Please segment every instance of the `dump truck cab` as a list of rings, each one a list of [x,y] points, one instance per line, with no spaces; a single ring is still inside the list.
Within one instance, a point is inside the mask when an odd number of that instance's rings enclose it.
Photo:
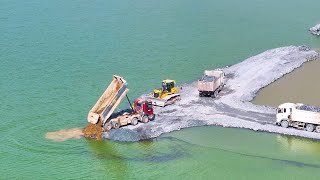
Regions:
[[[134,110],[138,112],[140,114],[150,116],[154,115],[153,107],[152,103],[153,102],[149,100],[145,100],[135,99],[134,102]]]
[[[276,124],[280,124],[282,120],[288,120],[290,119],[290,115],[292,114],[293,109],[296,109],[296,104],[292,103],[285,103],[280,105],[279,105],[277,109],[276,110],[276,120],[277,118]]]

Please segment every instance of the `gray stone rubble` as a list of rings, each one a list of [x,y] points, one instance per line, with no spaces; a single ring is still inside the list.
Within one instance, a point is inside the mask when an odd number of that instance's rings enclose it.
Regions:
[[[309,30],[311,33],[311,34],[315,35],[320,36],[320,24],[317,24],[317,25],[309,29]]]
[[[196,86],[196,82],[182,86],[181,95],[181,100],[172,105],[162,108],[156,108],[155,111],[157,115],[155,120],[146,124],[140,123],[135,126],[130,125],[104,134],[104,138],[121,141],[135,141],[157,137],[164,133],[166,133],[184,128],[208,125],[216,125],[225,127],[244,128],[256,131],[263,131],[304,137],[316,139],[320,139],[320,133],[310,132],[288,128],[286,129],[275,125],[275,109],[271,107],[254,105],[250,102],[256,95],[259,90],[290,72],[299,67],[305,62],[316,59],[320,56],[317,52],[305,46],[291,46],[272,49],[252,57],[232,66],[223,68],[227,79],[225,87],[216,99],[203,97],[199,98]]]

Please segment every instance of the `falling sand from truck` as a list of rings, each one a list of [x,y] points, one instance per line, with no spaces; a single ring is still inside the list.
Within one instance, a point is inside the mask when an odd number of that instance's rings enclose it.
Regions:
[[[83,129],[83,136],[87,138],[101,140],[102,138],[103,128],[101,126],[101,121],[100,121],[96,124],[88,123],[88,125],[84,128]]]

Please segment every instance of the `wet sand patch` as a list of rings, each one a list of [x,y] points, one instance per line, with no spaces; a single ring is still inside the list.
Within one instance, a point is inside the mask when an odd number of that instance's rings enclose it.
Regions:
[[[300,67],[296,69],[292,72],[284,76],[278,80],[272,83],[266,87],[260,90],[257,95],[252,102],[253,103],[259,105],[267,105],[275,107],[282,103],[288,102],[301,103],[308,104],[316,106],[320,106],[320,100],[319,96],[320,90],[320,59],[313,61],[307,62]]]

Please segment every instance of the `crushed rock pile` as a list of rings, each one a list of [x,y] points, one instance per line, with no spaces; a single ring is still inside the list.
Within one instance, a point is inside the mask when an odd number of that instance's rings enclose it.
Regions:
[[[320,24],[319,24],[315,25],[315,26],[310,28],[309,30],[311,33],[311,34],[315,35],[320,36]]]

